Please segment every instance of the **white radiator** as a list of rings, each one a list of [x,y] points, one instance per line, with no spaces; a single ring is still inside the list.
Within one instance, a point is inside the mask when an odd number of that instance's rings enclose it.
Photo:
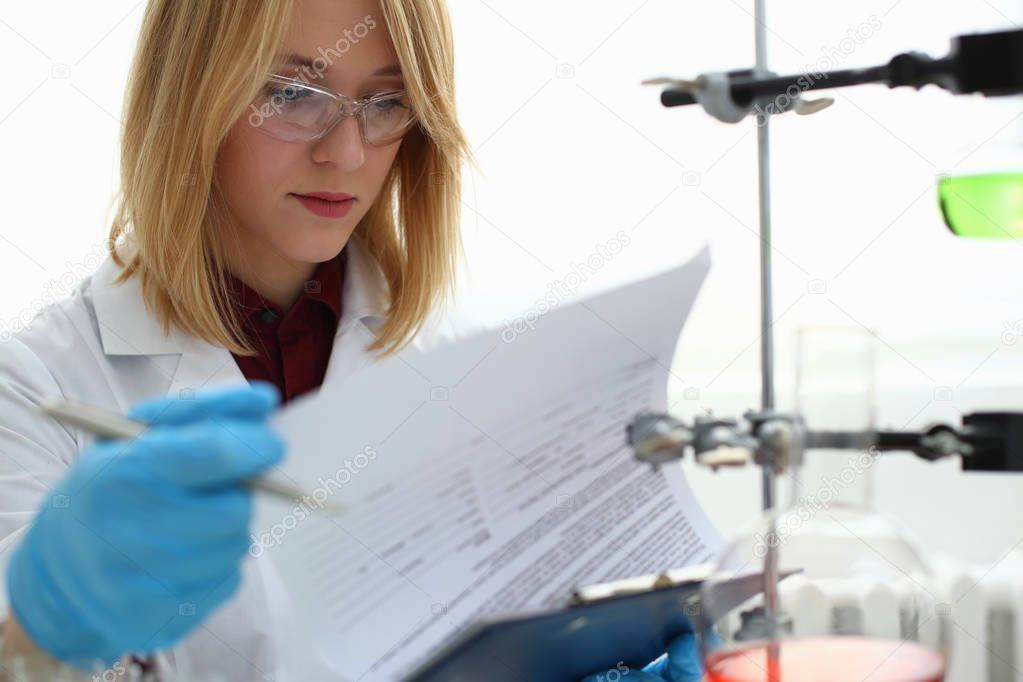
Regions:
[[[972,565],[945,557],[938,557],[935,562],[935,582],[930,591],[939,601],[939,611],[949,617],[948,641],[952,647],[944,682],[1023,682],[1023,547],[1023,543],[995,564]],[[835,582],[820,580],[809,582],[794,574],[779,584],[779,593],[784,613],[792,619],[792,635],[796,637],[826,633],[852,635],[866,632],[882,638],[928,641],[937,641],[936,619],[919,622],[900,606],[919,596],[932,603],[931,597],[921,594],[922,588],[905,581],[897,588],[891,584],[872,580]],[[729,641],[743,628],[739,613],[760,606],[762,599],[758,594],[730,615],[725,627],[718,631]]]
[[[1023,550],[1018,545],[996,563],[984,566],[968,565],[952,559],[941,558],[936,565],[939,582],[947,597],[951,616],[952,653],[946,682],[1023,682]]]

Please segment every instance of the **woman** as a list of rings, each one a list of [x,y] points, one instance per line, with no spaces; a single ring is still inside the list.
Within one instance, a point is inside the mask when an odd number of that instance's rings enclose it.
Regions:
[[[460,169],[470,150],[454,114],[452,43],[443,1],[299,0],[154,0],[148,6],[125,100],[120,204],[110,239],[112,257],[70,300],[47,310],[2,352],[0,517],[14,619],[7,622],[8,635],[23,630],[65,660],[161,648],[191,630],[222,602],[226,604],[190,638],[192,664],[207,657],[234,680],[270,674],[268,617],[260,561],[240,573],[247,546],[247,495],[218,487],[177,517],[161,509],[160,520],[147,519],[145,502],[125,498],[117,483],[142,477],[106,466],[87,487],[110,483],[105,499],[85,500],[86,490],[69,492],[67,509],[44,504],[58,481],[90,453],[88,435],[40,417],[35,406],[45,399],[67,398],[123,411],[142,400],[164,395],[202,408],[174,418],[191,428],[188,443],[138,443],[133,447],[156,450],[184,446],[216,453],[209,415],[235,421],[261,455],[218,474],[235,478],[276,462],[280,448],[260,423],[275,401],[262,392],[245,407],[232,406],[233,393],[203,397],[202,388],[260,380],[271,382],[285,401],[344,375],[375,355],[395,352],[409,343],[450,288],[459,246]],[[131,620],[145,610],[161,612],[149,590],[177,586],[160,561],[179,573],[187,558],[224,536],[235,543],[182,587],[159,624]],[[126,549],[131,560],[112,571],[102,538],[146,538],[163,530],[183,536]],[[33,512],[41,506],[48,536],[19,553]],[[174,402],[153,407],[150,421],[169,420]],[[136,585],[113,596],[98,595],[100,584]],[[349,201],[323,201],[315,193],[349,194]],[[152,497],[175,500],[180,491],[160,488]],[[63,603],[48,618],[47,597]],[[72,520],[45,512],[77,511]],[[77,611],[71,601],[93,594]],[[83,622],[82,634],[71,632],[74,619]],[[328,90],[366,101],[353,104]],[[201,518],[204,536],[192,529]]]
[[[168,653],[145,663],[228,680],[312,679],[300,643],[288,643],[287,601],[265,560],[248,555],[251,499],[242,481],[280,462],[284,446],[264,423],[274,407],[412,343],[450,292],[459,249],[460,168],[472,155],[455,115],[453,47],[444,0],[151,0],[146,12],[125,103],[120,203],[109,241],[111,258],[68,299],[47,309],[0,353],[0,535],[9,604],[0,604],[8,651],[32,651],[82,667],[97,659],[119,667],[129,654]],[[40,416],[37,405],[48,399],[71,399],[125,412],[153,426],[132,442],[94,442],[87,434]]]

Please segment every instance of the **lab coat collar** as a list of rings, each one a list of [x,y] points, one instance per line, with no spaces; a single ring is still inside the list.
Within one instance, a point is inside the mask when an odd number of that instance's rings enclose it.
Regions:
[[[92,277],[90,291],[104,353],[111,356],[140,356],[177,354],[181,356],[168,388],[168,394],[197,390],[203,386],[244,382],[244,377],[229,351],[186,333],[173,325],[166,335],[157,318],[146,308],[138,277],[132,277],[121,284],[113,284],[122,269],[109,258]],[[353,352],[345,349],[342,338],[354,328],[359,342],[364,344],[373,340],[372,329],[386,319],[389,289],[380,267],[362,244],[351,238],[344,249],[346,261],[341,295],[342,310],[324,382],[340,378],[365,363],[368,358],[358,349]],[[122,251],[127,259],[131,246],[128,242]]]

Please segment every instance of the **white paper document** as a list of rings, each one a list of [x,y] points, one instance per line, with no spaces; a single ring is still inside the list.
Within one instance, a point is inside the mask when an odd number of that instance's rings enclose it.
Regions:
[[[255,530],[290,594],[303,631],[302,641],[322,656],[342,679],[397,680],[453,636],[482,617],[564,605],[575,587],[709,561],[722,541],[695,500],[678,463],[656,470],[637,462],[625,442],[627,425],[640,410],[665,410],[670,365],[685,320],[710,266],[706,249],[684,266],[595,296],[523,316],[518,322],[425,352],[411,349],[363,368],[341,383],[283,409],[273,424],[289,444],[289,455],[279,473],[317,496],[290,510],[261,501]],[[317,508],[323,500],[343,508],[336,515]]]

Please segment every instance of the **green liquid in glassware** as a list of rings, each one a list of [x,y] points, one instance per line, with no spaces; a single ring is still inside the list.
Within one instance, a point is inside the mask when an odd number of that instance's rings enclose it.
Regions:
[[[939,179],[938,191],[940,206],[946,223],[952,232],[960,237],[990,239],[1023,239],[1023,172],[1002,172],[987,174],[943,177]]]

